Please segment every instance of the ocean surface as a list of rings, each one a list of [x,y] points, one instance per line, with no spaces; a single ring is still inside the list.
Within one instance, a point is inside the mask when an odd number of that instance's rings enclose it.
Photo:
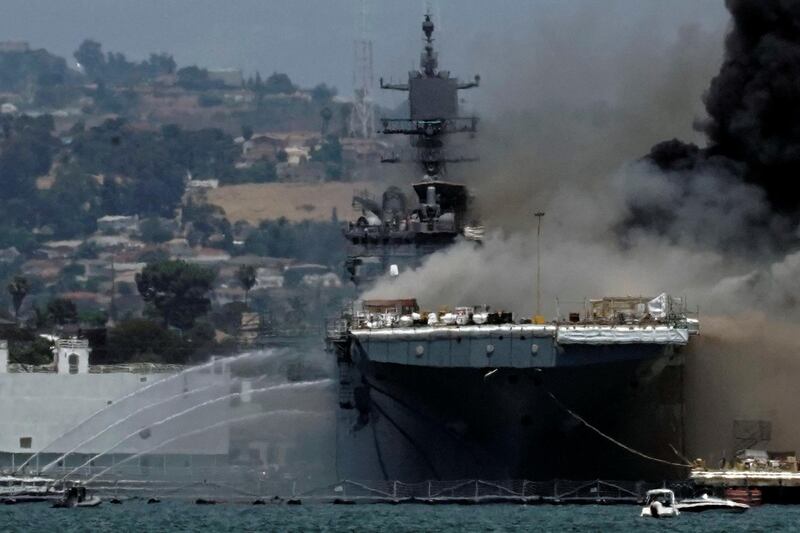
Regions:
[[[48,504],[0,506],[0,532],[43,531],[61,533],[72,531],[158,532],[187,531],[255,531],[272,532],[295,531],[379,531],[402,532],[453,531],[656,531],[689,532],[735,531],[760,532],[796,531],[800,530],[800,506],[765,506],[753,509],[743,514],[684,514],[674,519],[639,518],[639,506],[604,506],[498,505],[470,506],[386,505],[380,504],[347,506],[324,504],[306,504],[299,506],[227,504],[201,505],[185,502],[170,501],[149,505],[142,501],[129,501],[121,505],[104,504],[97,508],[71,509],[51,509]]]

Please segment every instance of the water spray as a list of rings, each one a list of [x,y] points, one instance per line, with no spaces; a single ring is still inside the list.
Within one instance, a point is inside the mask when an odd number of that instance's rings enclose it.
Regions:
[[[248,352],[223,359],[212,359],[206,363],[188,368],[178,373],[152,383],[146,386],[131,392],[117,400],[112,404],[104,407],[93,413],[78,424],[54,439],[44,447],[32,455],[15,469],[14,474],[22,471],[25,467],[59,441],[73,434],[82,428],[92,420],[111,409],[117,407],[127,400],[137,396],[157,386],[174,380],[185,375],[211,367],[215,364],[224,364],[229,365],[237,361],[250,357],[256,357],[271,358],[283,352],[274,350],[263,352]]]
[[[89,484],[102,475],[115,468],[149,453],[153,452],[168,444],[180,439],[199,434],[229,424],[241,422],[247,420],[279,415],[289,415],[296,416],[300,415],[309,416],[321,416],[320,413],[310,411],[294,410],[276,410],[274,411],[245,415],[235,418],[226,420],[198,429],[186,432],[166,440],[144,451],[135,454],[119,462],[104,469],[87,480],[84,484]]]
[[[90,464],[100,457],[110,452],[131,438],[137,435],[144,429],[151,429],[160,426],[177,418],[213,404],[239,397],[245,394],[258,394],[266,392],[272,392],[280,390],[294,389],[325,385],[332,383],[332,379],[322,379],[313,381],[275,385],[259,389],[255,389],[248,391],[243,391],[227,394],[217,398],[206,401],[169,416],[152,424],[141,427],[127,435],[102,452],[95,455],[60,478],[58,482],[62,482],[74,474]]]
[[[115,427],[125,422],[131,418],[139,414],[152,408],[160,406],[179,398],[209,390],[220,385],[211,385],[199,388],[189,391],[179,393],[162,400],[146,405],[139,409],[120,419],[79,443],[43,467],[40,474],[48,471],[77,450],[82,446],[86,445]]]

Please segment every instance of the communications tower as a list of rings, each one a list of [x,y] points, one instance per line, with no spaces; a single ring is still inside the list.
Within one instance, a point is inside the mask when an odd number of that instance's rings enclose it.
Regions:
[[[351,113],[348,132],[350,137],[373,138],[375,131],[375,125],[374,108],[372,100],[372,88],[374,84],[373,69],[373,52],[372,41],[369,35],[368,20],[368,0],[360,0],[356,21],[356,31],[357,37],[354,43],[354,69],[353,76],[354,92],[353,105]]]

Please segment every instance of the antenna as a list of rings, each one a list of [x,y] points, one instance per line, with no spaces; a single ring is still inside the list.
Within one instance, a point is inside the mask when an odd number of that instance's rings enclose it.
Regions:
[[[356,31],[357,37],[354,42],[354,65],[353,80],[354,90],[353,107],[351,112],[348,132],[351,137],[373,138],[375,131],[374,109],[371,94],[374,83],[373,68],[373,54],[372,41],[369,35],[368,12],[368,0],[360,0],[358,13],[356,15]]]

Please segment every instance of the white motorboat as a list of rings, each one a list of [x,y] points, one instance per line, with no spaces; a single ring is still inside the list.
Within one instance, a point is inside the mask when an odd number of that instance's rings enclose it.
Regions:
[[[5,497],[36,496],[51,496],[59,494],[61,491],[54,488],[55,480],[54,479],[37,476],[15,475],[0,475],[0,498]]]
[[[733,512],[742,512],[747,511],[750,507],[748,505],[731,500],[713,497],[703,494],[702,497],[689,499],[680,500],[676,505],[680,512],[701,512],[710,511]]]
[[[647,492],[646,495],[644,505],[641,511],[641,516],[657,518],[669,518],[679,516],[680,512],[677,507],[675,497],[673,491],[669,489],[655,489]]]

